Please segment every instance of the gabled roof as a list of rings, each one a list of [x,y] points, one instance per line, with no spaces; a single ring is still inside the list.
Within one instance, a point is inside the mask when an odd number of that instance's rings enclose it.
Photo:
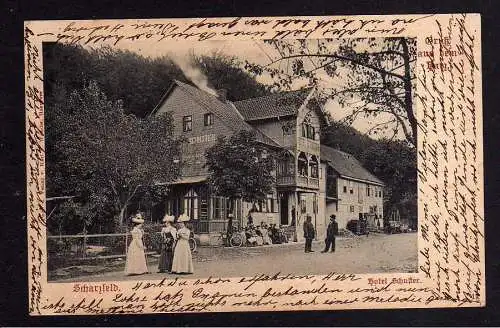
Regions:
[[[191,99],[210,112],[211,112],[223,122],[223,124],[235,132],[243,130],[256,132],[257,141],[273,147],[279,147],[281,146],[261,132],[255,129],[247,123],[235,107],[230,103],[223,102],[216,97],[194,86],[174,79],[174,85],[175,85],[191,96]],[[155,111],[160,107],[167,98],[173,87],[171,87],[163,97],[159,105],[156,106]]]
[[[353,156],[349,154],[333,148],[327,146],[321,145],[320,148],[320,156],[321,160],[325,161],[336,171],[343,177],[348,178],[357,179],[367,181],[374,183],[383,185],[384,183],[379,179],[362,166],[362,164]]]
[[[282,93],[278,93],[266,96],[238,101],[234,103],[236,107],[246,121],[253,121],[286,116],[297,115],[298,109],[304,102],[311,91],[311,88],[310,88]]]

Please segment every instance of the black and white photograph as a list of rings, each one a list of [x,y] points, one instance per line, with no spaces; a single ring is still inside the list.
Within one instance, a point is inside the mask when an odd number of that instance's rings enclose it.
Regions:
[[[415,66],[417,55],[416,38],[368,38],[276,40],[211,40],[200,42],[176,41],[160,48],[119,45],[112,47],[43,42],[43,76],[44,80],[47,242],[48,281],[53,282],[89,282],[173,278],[243,277],[281,272],[299,275],[319,275],[331,273],[417,273],[417,135]]]

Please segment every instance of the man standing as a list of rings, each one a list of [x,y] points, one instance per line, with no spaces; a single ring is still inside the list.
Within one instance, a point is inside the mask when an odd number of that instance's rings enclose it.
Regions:
[[[332,250],[331,251],[332,253],[335,252],[335,246],[336,240],[335,242],[335,237],[338,233],[338,225],[336,221],[336,217],[333,213],[330,217],[330,222],[327,228],[327,232],[325,242],[325,249],[321,253],[325,253],[329,251],[331,245]]]
[[[233,231],[233,215],[234,214],[230,213],[228,215],[228,221],[226,233],[226,244],[227,246],[231,246],[231,244],[230,242],[232,237]]]
[[[311,216],[308,215],[305,222],[303,227],[304,231],[305,245],[305,251],[306,253],[313,252],[311,248],[312,248],[312,241],[315,236],[315,232],[314,227],[311,221],[312,221]]]

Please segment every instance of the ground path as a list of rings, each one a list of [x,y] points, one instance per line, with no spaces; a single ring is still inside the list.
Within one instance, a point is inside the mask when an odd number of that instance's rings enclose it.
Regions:
[[[195,273],[184,277],[194,278],[203,277],[227,277],[250,276],[258,274],[273,274],[277,272],[295,274],[327,274],[331,272],[352,273],[401,272],[417,272],[417,233],[406,233],[393,235],[377,234],[371,234],[367,236],[359,236],[351,238],[337,239],[337,251],[333,253],[321,253],[324,243],[320,241],[313,242],[314,253],[304,253],[304,243],[294,243],[261,247],[252,247],[230,248],[223,247],[213,248],[200,248],[194,256]],[[62,282],[75,281],[97,281],[155,279],[160,279],[166,276],[176,276],[157,273],[157,260],[152,259],[148,264],[151,273],[146,275],[126,277],[121,270],[92,276],[83,276],[71,279],[57,280]]]

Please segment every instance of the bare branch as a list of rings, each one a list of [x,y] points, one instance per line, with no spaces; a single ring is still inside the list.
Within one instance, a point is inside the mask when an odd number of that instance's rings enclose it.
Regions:
[[[291,55],[282,57],[266,65],[266,67],[270,66],[278,62],[280,62],[286,59],[290,59],[304,57],[308,56],[313,57],[332,58],[336,58],[336,59],[349,61],[353,63],[373,70],[378,72],[382,74],[386,74],[400,79],[405,80],[404,76],[394,73],[372,65],[364,63],[358,60],[351,58],[334,54],[313,54],[309,55],[305,54],[300,54],[296,55]]]
[[[391,123],[397,122],[398,121],[394,118],[392,118],[392,119],[385,122],[380,123],[376,124],[368,129],[366,133],[368,134],[380,127],[383,126],[385,126]]]

